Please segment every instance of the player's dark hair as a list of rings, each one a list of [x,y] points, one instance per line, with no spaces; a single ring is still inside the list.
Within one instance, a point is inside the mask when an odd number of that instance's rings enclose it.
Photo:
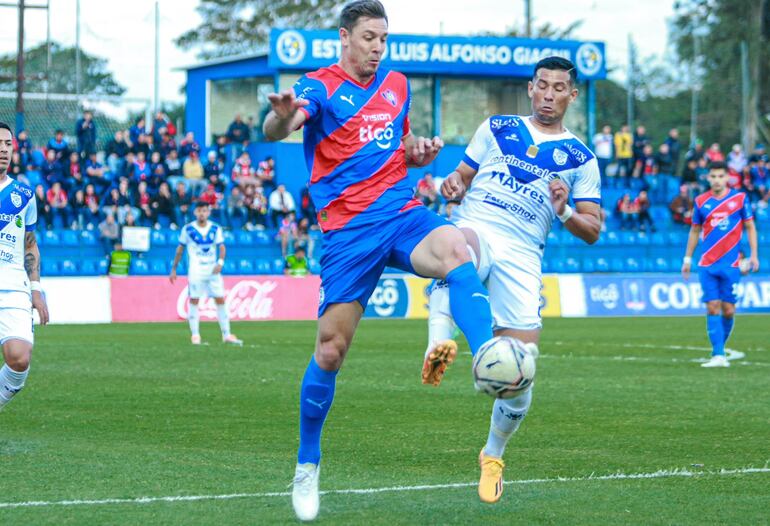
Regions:
[[[550,56],[539,61],[535,66],[533,73],[533,81],[537,75],[537,73],[540,69],[557,70],[566,71],[569,75],[571,84],[575,84],[577,80],[577,72],[575,64],[569,60],[558,56]]]
[[[195,205],[195,209],[206,207],[206,208],[210,207],[209,202],[198,200]]]
[[[56,129],[55,131],[55,135],[61,134],[63,135],[64,133],[62,129]]]
[[[344,28],[349,32],[351,32],[361,17],[377,19],[383,19],[387,22],[388,18],[383,4],[378,0],[354,0],[343,7],[340,17],[339,27]]]
[[[713,161],[709,163],[708,167],[709,171],[714,170],[727,170],[727,165],[725,162],[721,161]]]
[[[4,122],[0,122],[0,129],[4,129],[8,130],[11,134],[13,137],[13,131],[9,125]]]

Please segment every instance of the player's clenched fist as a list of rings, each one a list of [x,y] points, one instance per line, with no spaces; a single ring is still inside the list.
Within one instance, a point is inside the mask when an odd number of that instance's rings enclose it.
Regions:
[[[467,189],[460,174],[455,171],[450,174],[441,184],[441,192],[443,197],[448,200],[452,200],[461,199]]]
[[[308,101],[303,99],[296,99],[293,89],[290,89],[279,92],[281,93],[272,93],[267,96],[276,115],[281,121],[289,118],[301,107],[308,106]]]
[[[425,166],[431,163],[436,157],[444,145],[443,140],[438,137],[431,139],[423,137],[416,137],[408,147],[408,157],[409,165],[419,167]]]
[[[553,209],[557,216],[564,213],[569,197],[569,190],[566,184],[560,179],[554,179],[549,183],[550,197]]]

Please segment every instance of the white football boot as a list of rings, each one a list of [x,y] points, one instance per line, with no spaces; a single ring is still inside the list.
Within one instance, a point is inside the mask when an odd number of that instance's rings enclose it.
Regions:
[[[312,521],[317,517],[319,509],[319,480],[320,466],[312,463],[306,463],[304,464],[297,464],[293,481],[292,502],[295,513],[298,519],[302,521]]]
[[[730,367],[730,363],[724,355],[716,355],[712,356],[710,360],[706,362],[701,364],[701,367],[707,368],[722,367]]]

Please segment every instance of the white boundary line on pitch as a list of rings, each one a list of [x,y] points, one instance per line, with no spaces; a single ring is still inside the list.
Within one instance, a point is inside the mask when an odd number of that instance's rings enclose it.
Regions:
[[[505,481],[505,485],[523,485],[572,482],[625,480],[640,480],[679,477],[688,478],[707,476],[722,476],[766,473],[770,473],[770,468],[767,464],[761,468],[754,467],[696,471],[684,468],[643,473],[619,473],[601,475],[591,474],[587,476],[543,478]],[[243,493],[216,495],[203,495],[148,497],[142,497],[130,499],[71,500],[51,501],[0,502],[0,509],[64,506],[89,506],[119,504],[148,504],[160,502],[183,502],[217,500],[228,500],[246,498],[264,498],[289,497],[292,492],[264,492],[262,493]],[[320,495],[362,495],[392,492],[421,491],[439,489],[463,488],[477,486],[476,482],[428,485],[400,486],[358,489],[345,489],[321,491]]]

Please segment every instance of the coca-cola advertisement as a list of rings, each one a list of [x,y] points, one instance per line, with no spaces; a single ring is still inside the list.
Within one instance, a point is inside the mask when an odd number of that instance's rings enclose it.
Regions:
[[[319,300],[320,277],[310,276],[301,278],[278,276],[228,276],[224,278],[226,302],[231,320],[239,321],[254,320],[316,320]],[[180,278],[172,285],[166,277],[143,277],[111,278],[111,295],[112,317],[114,322],[152,322],[177,321],[188,318],[189,306],[186,278]],[[198,303],[201,320],[216,320],[216,308],[214,299],[205,297]]]

